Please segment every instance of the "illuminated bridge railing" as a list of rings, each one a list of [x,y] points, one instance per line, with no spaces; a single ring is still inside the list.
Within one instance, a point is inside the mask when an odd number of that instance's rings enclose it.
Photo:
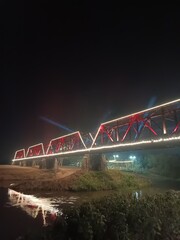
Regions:
[[[79,131],[72,133],[67,135],[56,138],[51,140],[49,144],[48,148],[46,152],[46,155],[51,154],[62,152],[78,150],[87,148]]]
[[[46,151],[43,143],[41,143],[31,146],[28,148],[26,153],[25,154],[25,149],[23,149],[16,151],[15,155],[13,160],[15,161],[29,159],[43,157],[49,157],[59,153],[76,152],[80,151],[85,150],[92,144],[92,137],[88,134],[82,134],[78,131],[75,132],[70,134],[69,134],[50,140]]]
[[[155,140],[163,138],[169,138],[177,136],[179,131],[180,123],[180,99],[172,102],[164,104],[142,111],[129,115],[106,122],[101,124],[93,141],[92,147],[111,145],[122,143],[126,144],[127,143],[131,143],[144,141],[149,140]]]
[[[29,158],[47,157],[64,154],[68,154],[80,152],[88,153],[97,151],[101,149],[107,150],[111,150],[115,148],[120,150],[121,147],[129,146],[130,147],[136,145],[147,144],[171,141],[171,142],[180,140],[180,99],[163,104],[141,111],[122,117],[103,123],[99,127],[97,132],[94,137],[90,133],[86,134],[81,134],[79,131],[53,139],[49,142],[46,152],[42,143],[34,145],[28,148],[25,154],[25,149],[21,149],[16,151],[13,161],[25,160]]]
[[[42,155],[45,155],[44,147],[43,143],[40,143],[29,147],[26,154],[26,157],[30,157]]]
[[[25,149],[22,149],[18,150],[15,152],[14,159],[17,160],[23,158],[25,158]]]

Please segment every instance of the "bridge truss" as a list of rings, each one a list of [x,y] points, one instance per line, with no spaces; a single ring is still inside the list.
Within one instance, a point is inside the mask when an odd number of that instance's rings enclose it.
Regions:
[[[135,145],[147,144],[172,141],[180,141],[180,99],[179,99],[163,104],[119,118],[102,123],[99,127],[94,138],[91,133],[85,134],[80,133],[79,131],[50,140],[47,150],[44,149],[43,143],[36,144],[28,148],[26,154],[24,149],[16,150],[13,161],[17,161],[35,158],[47,158],[56,156],[67,155],[78,153],[89,153],[107,151],[111,151],[115,148],[120,151],[124,147],[131,147]]]
[[[152,108],[132,114],[127,116],[112,120],[101,124],[93,141],[92,147],[98,146],[113,145],[119,143],[131,143],[140,141],[151,140],[155,140],[163,138],[173,137],[178,135],[180,126],[180,101],[176,101],[174,102],[165,104]]]

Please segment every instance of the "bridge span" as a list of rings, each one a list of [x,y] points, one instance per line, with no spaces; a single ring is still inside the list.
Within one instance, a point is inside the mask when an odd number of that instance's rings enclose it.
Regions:
[[[126,151],[130,150],[163,148],[176,147],[180,145],[180,99],[172,101],[131,114],[102,123],[100,125],[95,135],[89,133],[83,134],[79,131],[52,139],[46,148],[43,143],[36,144],[31,146],[26,150],[24,148],[16,151],[12,160],[13,165],[14,164],[22,163],[22,161],[41,159],[53,159],[60,157],[90,154],[102,154],[107,152],[120,151]]]

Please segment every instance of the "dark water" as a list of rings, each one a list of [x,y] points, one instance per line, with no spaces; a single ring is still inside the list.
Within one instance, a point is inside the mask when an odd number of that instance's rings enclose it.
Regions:
[[[90,199],[95,199],[100,198],[112,192],[107,192],[75,193],[69,193],[69,192],[61,194],[54,193],[37,193],[33,195],[29,194],[25,194],[15,191],[11,189],[4,188],[0,188],[0,240],[14,240],[19,238],[17,237],[24,235],[29,232],[35,232],[44,226],[52,224],[55,219],[62,213],[63,208],[72,206],[75,204],[79,204]]]
[[[46,225],[52,224],[56,217],[62,213],[63,208],[72,206],[83,202],[88,200],[100,198],[113,192],[112,191],[104,192],[76,193],[65,193],[61,194],[45,193],[37,193],[33,195],[29,195],[17,192],[10,189],[0,188],[0,240],[17,240],[19,235],[24,235],[29,232],[33,232],[37,231],[41,228]],[[180,184],[174,181],[155,177],[153,181],[153,187],[149,187],[140,191],[132,193],[137,196],[145,194],[153,194],[170,190],[180,190]]]

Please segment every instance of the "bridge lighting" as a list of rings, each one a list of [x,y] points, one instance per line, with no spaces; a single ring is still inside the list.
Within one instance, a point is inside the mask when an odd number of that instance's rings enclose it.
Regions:
[[[11,205],[19,206],[20,207],[25,211],[26,211],[28,215],[33,216],[31,217],[36,218],[40,212],[41,212],[43,220],[43,224],[46,225],[47,223],[47,216],[52,217],[55,219],[57,216],[58,215],[62,215],[62,212],[57,209],[57,208],[53,206],[50,198],[38,198],[32,195],[28,195],[15,191],[11,189],[8,189],[9,200],[10,200]]]
[[[45,154],[44,147],[43,143],[41,143],[33,145],[28,148],[26,154],[26,156],[27,158],[30,151],[31,153],[36,146],[38,148],[39,146],[39,153],[42,151],[42,154]],[[39,155],[40,155],[40,154],[36,154]]]
[[[20,159],[25,157],[26,153],[25,155],[25,149],[19,149],[21,150],[17,150],[14,155],[14,159],[20,158]]]
[[[178,100],[174,100],[170,102],[155,106],[156,107],[152,107],[141,111],[136,112],[132,114],[131,114],[118,118],[102,123],[101,124],[101,125],[105,125],[110,123],[115,122],[119,120],[121,120],[135,115],[145,113],[145,112],[157,109],[163,107],[170,105],[174,103],[180,102],[180,99],[176,99]]]
[[[136,158],[136,156],[132,155],[130,155],[129,158],[130,159],[134,161]]]
[[[110,145],[98,147],[91,147],[86,149],[82,149],[71,151],[57,153],[45,155],[41,155],[37,156],[15,159],[11,160],[14,161],[12,162],[19,161],[30,159],[34,159],[55,156],[67,155],[75,153],[82,153],[80,152],[88,153],[99,150],[105,150],[122,147],[123,149],[123,147],[140,145],[149,144],[149,145],[155,143],[162,142],[175,141],[180,140],[180,136],[176,137],[164,138],[162,138],[155,140],[146,140],[137,142],[129,143],[122,143],[114,145]]]
[[[180,129],[180,123],[179,119],[180,109],[180,99],[178,99],[173,101],[153,107],[125,116],[103,123],[100,125],[94,138],[90,133],[90,138],[92,139],[92,143],[91,147],[87,147],[79,131],[72,133],[56,138],[52,139],[45,154],[43,144],[39,144],[40,148],[36,145],[32,146],[28,148],[27,153],[33,148],[37,148],[42,151],[37,150],[39,155],[29,156],[25,153],[25,149],[21,149],[15,152],[13,162],[31,159],[44,158],[49,158],[59,156],[83,153],[94,153],[106,151],[106,152],[111,151],[118,152],[129,147],[136,147],[133,149],[141,149],[145,144],[149,148],[160,145],[164,142],[166,147],[171,146],[167,143],[171,141],[174,145],[179,144],[180,138],[180,134],[174,135],[175,132],[177,134]],[[147,138],[146,134],[144,140],[140,140],[139,136],[135,137],[135,141],[124,142],[124,139],[128,140],[127,135],[132,129],[132,133],[136,136],[138,132],[143,129],[139,127],[142,121],[144,122],[144,127],[146,127],[153,133]],[[52,147],[54,143],[53,142],[63,141],[64,137],[68,140],[65,142],[68,146],[63,149],[62,147],[58,149],[59,151],[53,153],[52,151],[49,152],[50,147]],[[156,124],[155,118],[161,119],[161,129],[159,125],[160,132],[159,134],[155,132],[153,128],[151,127],[151,123]],[[166,122],[172,119],[173,125],[168,122],[167,127],[171,126],[169,132],[166,131]],[[130,155],[128,159],[134,160],[136,159],[136,155]],[[163,108],[172,104],[177,104],[173,107]],[[120,133],[121,129],[124,135],[120,140]],[[74,140],[78,139],[78,144],[82,145],[75,145]],[[117,154],[113,154],[114,159],[119,157]],[[134,136],[132,134],[132,139]],[[137,123],[137,126],[134,125]]]
[[[89,133],[90,138],[91,136],[92,142],[94,139],[91,133]]]
[[[115,161],[116,159],[117,158],[119,157],[119,155],[113,155]]]

